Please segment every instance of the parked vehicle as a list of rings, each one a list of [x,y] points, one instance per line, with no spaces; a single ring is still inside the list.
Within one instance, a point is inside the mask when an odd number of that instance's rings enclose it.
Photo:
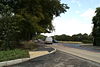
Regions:
[[[53,38],[53,43],[58,43],[58,41],[54,39]]]
[[[52,44],[53,42],[53,41],[52,37],[46,37],[45,42],[47,44]]]

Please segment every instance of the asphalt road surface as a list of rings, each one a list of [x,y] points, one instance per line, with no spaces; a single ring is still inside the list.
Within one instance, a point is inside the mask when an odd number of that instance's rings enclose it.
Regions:
[[[100,67],[100,64],[87,60],[83,59],[73,55],[60,51],[58,51],[52,54],[48,55],[47,55],[34,59],[33,59],[29,61],[18,64],[17,65],[9,66],[7,67]]]

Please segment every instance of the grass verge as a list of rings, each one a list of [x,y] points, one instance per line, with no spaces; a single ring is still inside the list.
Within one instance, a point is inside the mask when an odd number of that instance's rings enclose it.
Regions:
[[[71,41],[58,41],[61,43],[72,43],[81,44],[83,42]]]
[[[29,52],[26,50],[17,49],[13,50],[3,51],[0,51],[0,62],[5,61],[7,61],[17,59],[29,57]]]

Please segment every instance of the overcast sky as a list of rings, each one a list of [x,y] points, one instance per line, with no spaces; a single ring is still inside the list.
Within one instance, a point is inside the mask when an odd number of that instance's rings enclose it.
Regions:
[[[55,35],[59,35],[63,34],[70,35],[81,33],[83,34],[84,33],[90,34],[92,30],[93,25],[92,24],[92,18],[95,14],[95,11],[97,7],[100,7],[100,0],[61,0],[62,3],[68,4],[68,5],[70,8],[66,13],[62,14],[58,17],[57,17],[52,21],[54,26],[55,26],[55,32],[54,32],[50,34],[44,34],[48,36]]]

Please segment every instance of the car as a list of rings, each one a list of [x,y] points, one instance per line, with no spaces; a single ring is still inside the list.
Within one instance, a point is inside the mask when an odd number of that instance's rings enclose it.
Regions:
[[[58,43],[58,41],[54,39],[53,38],[53,43]]]
[[[53,40],[51,36],[50,37],[46,37],[45,42],[47,44],[52,44],[53,42]]]

